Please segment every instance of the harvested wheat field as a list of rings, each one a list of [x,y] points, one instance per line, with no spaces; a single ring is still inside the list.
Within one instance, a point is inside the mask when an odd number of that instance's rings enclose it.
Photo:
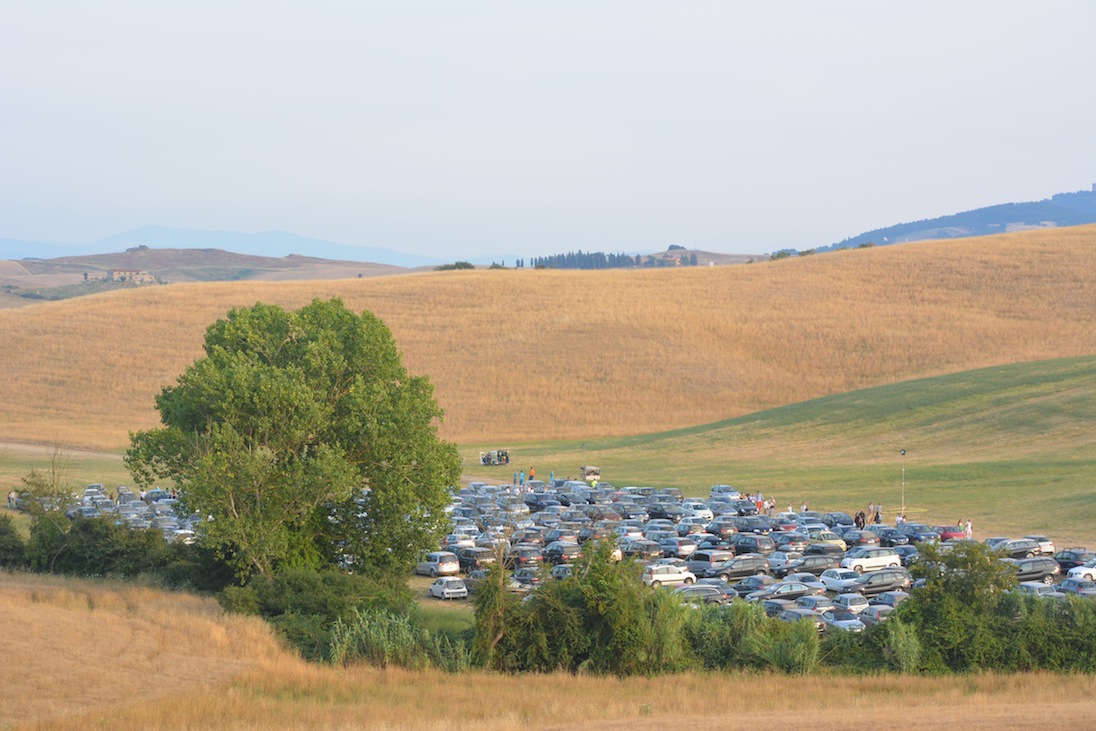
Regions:
[[[99,728],[284,729],[526,730],[531,729],[657,729],[668,724],[722,728],[798,727],[874,729],[881,719],[901,719],[903,729],[936,729],[951,724],[971,731],[1030,728],[1035,719],[1054,718],[1056,729],[1089,729],[1096,725],[1096,679],[1086,676],[1025,675],[930,678],[892,676],[799,678],[764,674],[710,673],[621,680],[567,675],[511,676],[483,673],[452,674],[308,665],[281,647],[259,621],[221,614],[212,600],[121,584],[0,573],[0,615],[3,619],[1,681],[6,693],[0,708],[0,728],[71,729]]]
[[[118,449],[126,444],[128,432],[157,424],[154,396],[200,354],[204,327],[233,307],[263,302],[296,308],[316,297],[341,297],[353,310],[374,310],[393,330],[410,371],[430,376],[446,414],[442,436],[459,443],[583,438],[642,433],[700,424],[853,389],[992,365],[1096,353],[1096,225],[962,240],[854,250],[746,265],[643,271],[460,271],[332,281],[183,284],[114,293],[0,311],[0,440],[67,443],[71,447]]]

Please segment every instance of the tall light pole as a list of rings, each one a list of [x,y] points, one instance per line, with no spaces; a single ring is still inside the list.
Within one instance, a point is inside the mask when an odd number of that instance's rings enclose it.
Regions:
[[[904,515],[906,511],[904,498],[905,490],[905,481],[904,474],[905,470],[904,463],[904,458],[906,454],[906,449],[900,449],[900,455],[903,459],[901,465],[901,513]]]

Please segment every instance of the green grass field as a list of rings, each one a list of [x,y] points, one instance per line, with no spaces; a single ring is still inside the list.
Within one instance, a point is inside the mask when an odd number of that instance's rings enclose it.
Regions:
[[[514,470],[536,467],[537,477],[577,477],[579,464],[598,464],[605,480],[617,485],[648,485],[683,488],[687,495],[706,495],[711,484],[726,482],[745,492],[759,490],[785,504],[852,511],[879,501],[892,519],[904,496],[908,517],[947,523],[970,517],[979,536],[1046,532],[1059,543],[1096,544],[1096,529],[1091,520],[1096,503],[1096,357],[1083,357],[989,368],[841,394],[711,424],[659,434],[581,442],[498,445],[511,447],[512,464],[508,467],[479,467],[478,450],[464,449],[466,473],[492,481],[510,482]]]
[[[970,517],[977,536],[1049,533],[1060,544],[1096,545],[1096,423],[1096,357],[1083,357],[996,367],[852,392],[796,404],[730,420],[665,433],[579,442],[463,445],[466,478],[509,483],[515,470],[536,468],[538,478],[577,477],[580,464],[599,464],[605,480],[619,486],[638,484],[681,488],[689,495],[706,495],[711,484],[727,482],[746,492],[760,490],[785,505],[853,511],[879,501],[892,519],[904,496],[909,518],[949,523]],[[75,489],[97,481],[112,489],[132,482],[118,453],[67,452],[63,455],[65,476]],[[50,470],[52,450],[25,450],[13,444],[0,449],[0,481],[6,494],[31,469]],[[483,467],[477,462],[480,449],[509,446],[513,461],[509,467]]]

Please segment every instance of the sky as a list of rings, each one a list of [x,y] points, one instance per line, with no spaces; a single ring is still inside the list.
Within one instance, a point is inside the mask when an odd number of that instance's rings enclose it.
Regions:
[[[131,0],[0,0],[0,238],[86,243],[145,225],[250,232],[281,230],[315,238],[446,258],[508,252],[532,256],[573,251],[656,251],[673,244],[714,252],[755,253],[828,245],[867,230],[1005,202],[1038,200],[1096,184],[1096,4],[1090,1],[926,0],[899,3],[875,0],[517,2],[318,0]]]

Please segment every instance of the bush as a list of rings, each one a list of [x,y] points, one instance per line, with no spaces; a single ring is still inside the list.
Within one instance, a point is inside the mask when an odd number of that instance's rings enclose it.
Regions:
[[[544,584],[525,602],[520,602],[506,590],[500,570],[494,569],[493,580],[482,583],[476,605],[475,657],[478,663],[500,670],[546,672],[560,669],[572,672],[582,671],[598,674],[645,675],[689,669],[697,662],[684,630],[690,619],[689,611],[672,592],[652,591],[641,583],[638,567],[633,561],[616,562],[611,559],[612,544],[602,540],[579,562],[569,578]]]
[[[170,552],[161,532],[156,530],[134,530],[105,518],[79,519],[71,522],[57,511],[49,511],[37,517],[31,527],[31,534],[26,551],[31,568],[37,571],[89,577],[110,576],[129,578],[144,574],[155,574],[170,562]]]
[[[333,664],[348,664],[363,660],[382,668],[394,665],[411,669],[440,668],[453,673],[470,668],[471,653],[463,641],[432,635],[413,615],[392,613],[384,610],[355,610],[350,618],[337,620],[331,631],[328,658]]]
[[[269,622],[307,659],[319,661],[329,659],[332,651],[333,628],[340,623],[350,622],[362,610],[379,610],[398,614],[412,611],[413,603],[405,582],[380,580],[332,571],[319,571],[308,569],[288,569],[269,577],[256,576],[246,586],[229,586],[218,595],[219,600],[225,611],[261,616]]]
[[[25,546],[23,540],[17,531],[11,516],[4,514],[0,514],[0,568],[10,569],[21,568],[26,565],[25,552]]]

